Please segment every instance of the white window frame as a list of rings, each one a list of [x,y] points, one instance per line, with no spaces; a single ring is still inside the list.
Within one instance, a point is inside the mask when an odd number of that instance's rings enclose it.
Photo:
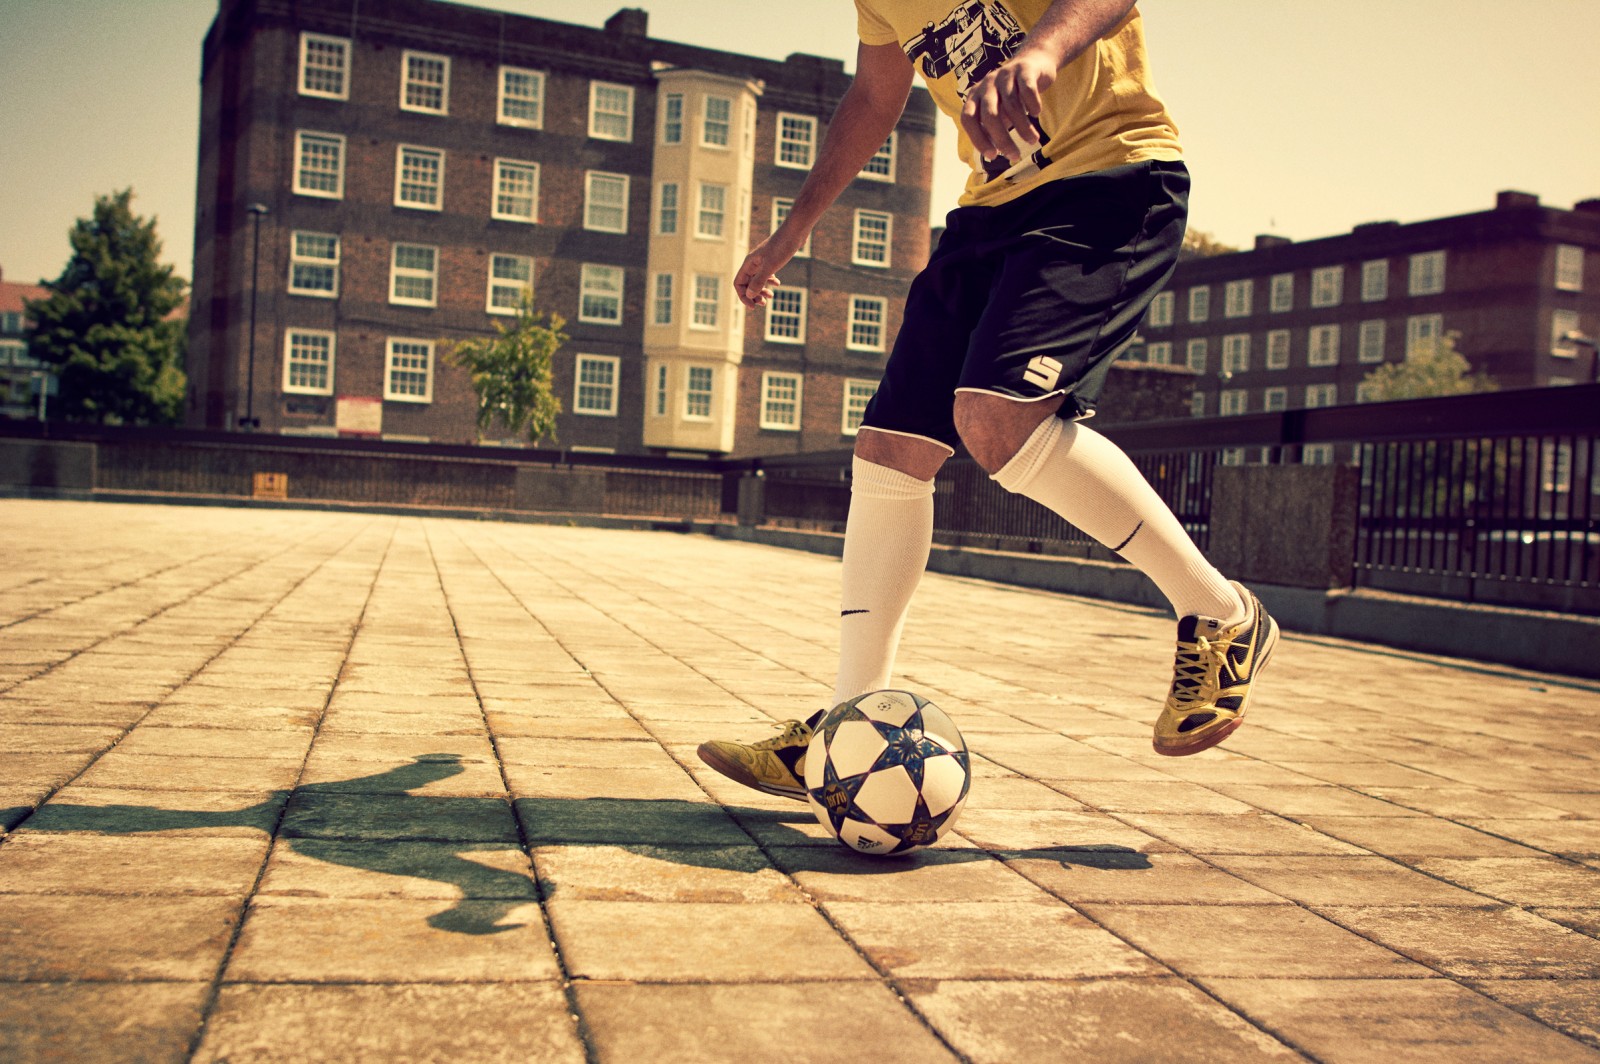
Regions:
[[[401,144],[396,147],[396,162],[394,196],[394,206],[437,212],[442,211],[445,174],[446,154],[444,150],[415,145]],[[407,179],[408,161],[414,160],[419,162],[430,158],[437,163],[436,178],[431,184],[421,181]],[[432,200],[406,198],[408,184],[413,189],[432,189]]]
[[[1368,319],[1360,322],[1358,326],[1358,363],[1375,364],[1385,362],[1386,342],[1386,319]]]
[[[852,248],[852,264],[877,268],[890,268],[892,258],[893,214],[886,212],[857,209],[854,214]],[[866,224],[881,221],[883,226],[881,242],[877,238],[867,239]],[[874,257],[873,249],[881,247],[882,259]]]
[[[1266,346],[1265,365],[1268,370],[1283,370],[1289,367],[1292,355],[1292,332],[1288,329],[1276,329],[1268,332],[1266,338]]]
[[[841,419],[841,435],[854,436],[858,435],[867,406],[878,386],[878,381],[856,378],[846,378],[843,382],[843,397]]]
[[[651,309],[650,324],[658,326],[671,326],[674,318],[675,275],[670,272],[657,272],[652,276],[651,295]]]
[[[422,338],[388,337],[385,344],[384,400],[413,403],[431,403],[433,390],[436,347],[435,341]],[[423,375],[423,389],[420,394],[411,390],[401,391],[396,388],[396,373]],[[420,352],[414,351],[397,352],[397,345],[404,345],[409,348],[420,348],[425,361],[424,367],[420,370],[410,366],[396,366],[397,357],[416,358]]]
[[[1442,314],[1435,314],[1412,315],[1407,318],[1407,328],[1405,356],[1408,360],[1415,354],[1423,341],[1433,340],[1444,336]]]
[[[1250,317],[1253,301],[1253,279],[1243,279],[1227,282],[1225,286],[1225,297],[1224,318]]]
[[[693,422],[708,422],[713,419],[715,408],[716,373],[713,367],[689,365],[685,367],[685,381],[683,411],[683,420]],[[705,409],[702,413],[697,409],[703,400]],[[703,381],[705,387],[697,387],[697,383]]]
[[[1146,321],[1147,326],[1154,328],[1163,328],[1170,327],[1173,323],[1175,300],[1175,293],[1169,290],[1159,293],[1152,299]]]
[[[1585,253],[1584,247],[1576,245],[1560,244],[1556,249],[1554,288],[1564,291],[1581,292],[1583,288]]]
[[[349,95],[351,56],[351,42],[348,38],[305,32],[300,33],[299,67],[297,82],[299,95],[338,100],[347,100]],[[308,74],[326,75],[336,69],[339,86],[336,90],[308,87]],[[339,50],[340,58],[337,67],[330,64],[320,63],[313,65],[310,60],[314,46],[322,50],[331,48]]]
[[[765,371],[762,376],[759,424],[761,429],[790,432],[799,432],[802,427],[802,412],[804,375],[797,372]],[[792,407],[792,418],[786,418],[783,413]],[[792,396],[786,393],[792,387]]]
[[[346,139],[345,135],[297,129],[295,137],[295,154],[293,190],[296,194],[320,198],[342,199],[343,195],[346,149]],[[307,170],[307,150],[314,142],[334,152],[335,166],[329,169]],[[319,175],[331,175],[335,187],[331,189],[309,186],[305,178],[312,173]]]
[[[1202,323],[1209,320],[1210,312],[1210,285],[1199,285],[1188,288],[1188,322],[1193,323]]]
[[[806,288],[785,285],[776,287],[767,305],[764,338],[769,343],[805,345],[806,339],[808,292]],[[790,304],[780,310],[779,303]]]
[[[1338,384],[1332,382],[1311,383],[1305,386],[1305,393],[1304,406],[1307,410],[1338,405]]]
[[[442,116],[449,114],[450,74],[451,58],[443,55],[408,49],[402,52],[400,96],[399,102],[401,110]],[[418,78],[412,68],[413,61],[425,64],[436,64],[440,74],[439,84]],[[410,99],[413,86],[430,93],[436,89],[439,95],[437,106],[415,102]]]
[[[594,324],[621,325],[623,317],[623,300],[625,292],[625,271],[623,267],[609,264],[583,263],[580,270],[579,321]],[[591,300],[609,305],[614,302],[615,316],[590,313]],[[615,282],[614,292],[610,286],[613,278]]]
[[[679,231],[681,183],[675,182],[662,182],[657,186],[656,201],[656,221],[655,232],[660,235],[676,235]]]
[[[520,313],[524,301],[531,296],[534,284],[534,261],[532,256],[501,253],[490,253],[487,272],[486,311],[491,314],[504,315],[516,315]],[[496,273],[502,262],[513,263],[525,271],[526,277],[507,277]],[[497,300],[497,294],[514,294],[514,298],[509,305],[502,300]]]
[[[633,138],[634,88],[628,85],[597,80],[590,80],[590,94],[588,116],[588,136],[592,139],[620,142],[631,142]],[[626,104],[620,108],[608,108],[602,112],[600,105],[602,98],[610,98],[613,93],[623,95]],[[602,129],[599,121],[602,117],[613,120],[624,127],[621,132]]]
[[[1307,366],[1338,366],[1340,359],[1341,335],[1340,323],[1311,326],[1308,330],[1307,353]]]
[[[494,164],[494,186],[492,190],[491,215],[494,219],[536,224],[539,214],[540,170],[539,164],[531,161],[497,158]],[[527,198],[529,212],[525,214],[505,209],[506,201]],[[525,180],[528,187],[527,196],[523,197],[505,188],[510,182]]]
[[[1145,360],[1147,364],[1156,365],[1170,365],[1172,356],[1172,343],[1168,341],[1146,343],[1145,352]]]
[[[1186,342],[1185,351],[1185,365],[1190,369],[1198,373],[1206,373],[1209,356],[1209,344],[1207,338],[1191,338]]]
[[[1580,330],[1580,316],[1578,311],[1565,308],[1552,310],[1550,352],[1553,356],[1565,358],[1576,358],[1578,351],[1577,345],[1564,339],[1568,334]]]
[[[781,168],[809,170],[812,166],[816,155],[818,139],[818,121],[817,117],[779,110],[775,120],[774,164]]]
[[[334,233],[324,233],[306,230],[292,230],[291,235],[289,273],[287,287],[288,293],[322,298],[338,298],[340,283],[341,237]],[[327,271],[331,284],[326,287],[312,287],[297,283],[297,275],[300,268]],[[331,255],[326,256],[309,254],[302,246],[302,237],[331,242]]]
[[[1333,307],[1341,305],[1343,300],[1343,290],[1344,267],[1340,265],[1319,268],[1313,271],[1311,277],[1311,294],[1310,305],[1315,308]]]
[[[602,417],[617,417],[619,408],[620,376],[621,361],[619,357],[579,353],[575,356],[572,413],[576,415]],[[603,367],[609,377],[608,383],[585,379],[587,370],[597,370]],[[608,402],[603,407],[593,402],[585,403],[585,389],[589,390],[589,399],[598,398],[602,390]]]
[[[659,133],[659,142],[664,145],[678,145],[684,143],[684,129],[686,114],[686,96],[680,92],[663,93],[661,112],[661,123]]]
[[[1410,255],[1408,270],[1408,296],[1420,296],[1442,294],[1445,289],[1446,265],[1446,253],[1443,249]]]
[[[715,331],[721,327],[721,276],[717,274],[695,273],[692,278],[689,328],[698,331]],[[709,316],[702,312],[709,307]]]
[[[1270,280],[1269,303],[1269,313],[1293,312],[1294,307],[1294,275],[1291,271],[1273,275]]]
[[[439,285],[440,249],[434,246],[396,242],[391,246],[390,265],[389,303],[396,305],[435,307],[437,303]],[[426,299],[398,295],[397,289],[400,279],[427,278],[430,296]],[[418,249],[430,252],[432,256],[432,268],[427,270],[411,266],[401,266],[399,261],[402,249]]]
[[[724,150],[731,148],[731,138],[733,114],[733,98],[712,94],[702,97],[699,145],[703,147]],[[726,117],[715,119],[711,115],[713,103],[726,105]],[[718,131],[719,140],[713,134],[714,129]]]
[[[337,337],[333,331],[301,328],[290,328],[285,330],[284,347],[284,367],[282,390],[285,394],[334,395],[334,379]],[[299,338],[311,338],[326,342],[326,364],[314,360],[294,357]],[[325,371],[325,384],[321,387],[303,383],[294,383],[296,366],[309,367]]]
[[[651,404],[651,414],[655,417],[666,417],[668,408],[669,372],[669,364],[664,361],[656,363],[653,385],[653,396]]]
[[[880,353],[887,349],[888,300],[884,297],[852,294],[849,298],[846,344],[847,350]],[[864,341],[857,336],[868,331],[876,335],[875,341]],[[871,318],[875,313],[876,321]]]
[[[772,220],[770,232],[775,233],[787,218],[793,207],[793,199],[781,197],[774,197],[772,201]],[[811,257],[811,234],[807,233],[806,238],[800,249],[795,252],[795,257]]]
[[[583,228],[590,231],[625,234],[628,229],[630,186],[630,175],[591,170],[585,172],[585,191],[583,215]],[[616,224],[603,224],[594,216],[597,208],[602,211],[620,213],[620,222]],[[596,189],[607,189],[621,193],[618,202],[600,202]]]
[[[1224,389],[1219,392],[1219,416],[1234,416],[1246,414],[1248,410],[1248,389]]]
[[[1361,299],[1362,303],[1380,302],[1386,300],[1388,295],[1389,263],[1387,258],[1363,261],[1361,269]]]
[[[1190,416],[1196,418],[1204,417],[1206,405],[1206,393],[1197,390],[1191,395],[1190,404]]]
[[[858,176],[863,179],[891,183],[896,180],[897,140],[897,131],[891,131],[885,143],[864,165]]]
[[[1251,336],[1247,333],[1225,335],[1223,339],[1223,357],[1222,368],[1224,373],[1231,374],[1248,372],[1250,367],[1250,356]]]
[[[530,129],[543,129],[546,74],[542,71],[506,65],[498,67],[497,88],[497,124]],[[537,87],[531,93],[514,93],[510,91],[511,79],[526,79],[529,85]],[[531,108],[532,115],[508,113],[508,106],[511,101]]]
[[[1263,408],[1265,412],[1278,412],[1287,409],[1287,386],[1273,386],[1265,389],[1263,393]]]
[[[698,189],[695,235],[699,239],[719,241],[725,239],[726,229],[727,197],[728,185],[709,182],[698,182]],[[708,205],[708,194],[714,194],[709,197],[717,201],[716,206]]]

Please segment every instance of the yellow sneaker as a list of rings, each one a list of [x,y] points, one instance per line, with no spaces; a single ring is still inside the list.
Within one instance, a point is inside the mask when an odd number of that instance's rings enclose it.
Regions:
[[[780,735],[751,744],[745,744],[728,741],[707,741],[698,747],[698,755],[705,764],[738,783],[766,793],[805,801],[804,767],[806,754],[813,730],[806,721],[792,720],[773,726],[783,729]]]
[[[1228,628],[1215,618],[1188,616],[1180,619],[1173,682],[1163,710],[1154,728],[1153,746],[1157,754],[1183,756],[1203,751],[1225,740],[1241,723],[1258,674],[1268,661],[1279,637],[1278,626],[1254,595],[1235,581],[1232,585],[1246,605],[1246,619]]]

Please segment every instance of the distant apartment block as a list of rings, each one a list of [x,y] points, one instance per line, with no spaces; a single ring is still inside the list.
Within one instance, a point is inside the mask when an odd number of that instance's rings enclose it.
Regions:
[[[47,406],[50,397],[57,393],[57,377],[29,354],[26,337],[27,325],[26,302],[44,299],[49,293],[43,286],[6,281],[0,270],[0,417],[25,419],[39,417],[41,388]]]
[[[910,278],[926,262],[935,107],[919,88],[895,132],[818,226],[769,307],[747,313],[732,293],[732,279],[747,250],[784,217],[815,159],[831,113],[851,82],[838,61],[797,54],[781,62],[649,38],[646,12],[624,8],[598,29],[426,0],[224,0],[204,45],[194,287],[190,337],[191,425],[234,428],[249,409],[264,432],[361,433],[445,442],[474,440],[476,400],[466,375],[444,359],[450,342],[493,333],[530,293],[537,309],[562,315],[570,337],[555,364],[560,446],[599,452],[756,455],[848,447],[887,354]]]

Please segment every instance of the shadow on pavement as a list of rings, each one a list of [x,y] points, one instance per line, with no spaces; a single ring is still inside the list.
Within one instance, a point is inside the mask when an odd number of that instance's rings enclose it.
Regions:
[[[822,846],[795,825],[814,823],[807,810],[779,811],[668,799],[568,798],[519,798],[418,795],[411,792],[465,771],[455,754],[422,755],[409,764],[368,776],[274,792],[262,802],[232,810],[168,809],[144,805],[75,805],[54,800],[37,809],[0,810],[27,831],[119,835],[239,827],[275,834],[298,855],[329,864],[447,884],[461,891],[463,903],[428,918],[431,927],[476,936],[510,930],[501,919],[536,896],[527,875],[490,867],[462,855],[477,851],[557,845],[613,846],[656,859],[705,868],[748,872],[751,863],[729,853],[752,843],[742,824],[762,825],[771,845],[804,848],[808,869],[847,874],[890,875],[933,861],[944,863],[1035,857],[1105,869],[1150,869],[1147,857],[1126,847],[1085,845],[1018,850],[936,848],[889,859],[859,855],[840,847]],[[772,838],[773,829],[792,831],[793,839]],[[554,885],[542,883],[544,897],[553,895]],[[523,826],[520,838],[512,811]]]

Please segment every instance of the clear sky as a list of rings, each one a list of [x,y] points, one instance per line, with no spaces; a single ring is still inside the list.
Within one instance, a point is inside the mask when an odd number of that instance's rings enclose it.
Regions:
[[[1335,234],[1367,220],[1412,221],[1488,208],[1497,189],[1520,188],[1562,208],[1600,194],[1600,0],[1141,0],[1157,83],[1179,123],[1195,182],[1190,224],[1241,247],[1266,231],[1300,240]],[[213,0],[3,0],[0,4],[0,68],[6,71],[4,134],[0,139],[0,265],[9,281],[57,277],[69,254],[66,233],[99,195],[132,185],[138,212],[157,216],[167,259],[190,277],[201,41],[217,6]],[[780,59],[797,50],[842,58],[854,69],[854,7],[849,0],[482,0],[481,6],[596,26],[622,5],[647,8],[653,37]],[[935,216],[952,206],[965,173],[946,134],[934,190]]]

